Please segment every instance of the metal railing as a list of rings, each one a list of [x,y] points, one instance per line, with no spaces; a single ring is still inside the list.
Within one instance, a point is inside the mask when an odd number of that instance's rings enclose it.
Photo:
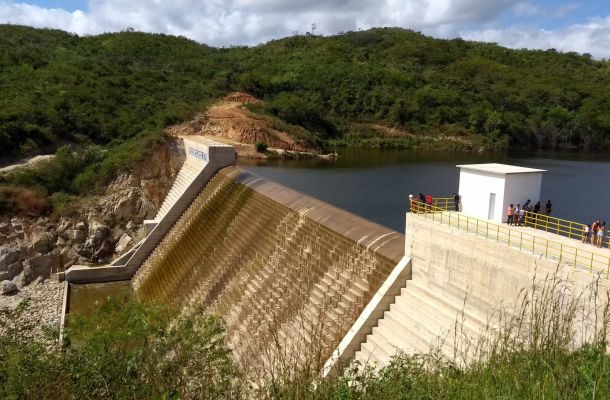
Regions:
[[[455,202],[453,198],[444,198],[438,197],[440,198],[432,198],[432,206],[445,210],[455,210]],[[420,198],[416,197],[413,202],[418,202],[422,205]]]
[[[440,208],[446,210],[455,210],[455,200],[452,198],[433,198],[433,201],[432,206]]]
[[[570,238],[583,241],[585,238],[585,224],[580,223],[545,215],[546,214],[534,213],[529,211],[525,213],[524,225]],[[610,248],[610,242],[606,233],[603,238],[602,247]],[[590,244],[590,239],[588,241]]]
[[[421,214],[423,218],[444,224],[490,240],[552,259],[564,261],[577,267],[584,268],[592,272],[605,272],[610,279],[610,257],[555,241],[520,231],[520,230],[462,214],[416,201],[411,206],[411,213]]]

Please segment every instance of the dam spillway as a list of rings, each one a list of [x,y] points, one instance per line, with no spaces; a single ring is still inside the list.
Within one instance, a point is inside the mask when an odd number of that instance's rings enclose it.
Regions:
[[[569,257],[547,244],[543,253],[539,245],[550,242],[538,234],[530,234],[446,209],[417,209],[406,214],[406,236],[235,167],[234,148],[198,137],[184,138],[187,159],[155,220],[150,220],[146,237],[109,266],[73,266],[64,275],[71,285],[130,280],[138,300],[172,305],[187,316],[202,312],[216,314],[226,326],[228,343],[241,371],[255,386],[264,383],[269,376],[308,369],[311,377],[338,373],[353,360],[380,366],[387,365],[398,352],[425,353],[437,344],[445,357],[454,360],[463,344],[476,343],[495,328],[497,311],[511,308],[522,290],[553,276],[566,280],[563,297],[575,292],[595,301],[582,305],[582,325],[587,327],[581,337],[573,337],[575,345],[586,343],[600,320],[600,304],[607,304],[610,284],[610,257],[601,257],[609,269],[596,272],[581,269],[581,258]],[[531,237],[532,248],[524,246],[523,236]]]
[[[291,364],[319,370],[394,268],[403,257],[405,240],[403,235],[235,167],[228,167],[218,172],[141,266],[133,279],[134,292],[140,300],[173,304],[186,310],[200,304],[209,312],[219,315],[226,326],[229,344],[234,350],[241,369],[252,377],[265,365]]]

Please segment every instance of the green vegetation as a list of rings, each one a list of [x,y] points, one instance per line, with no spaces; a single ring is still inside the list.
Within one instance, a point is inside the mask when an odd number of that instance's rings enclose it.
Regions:
[[[190,318],[172,318],[175,314],[163,307],[146,306],[132,300],[114,299],[102,305],[89,317],[72,319],[67,333],[65,351],[49,350],[31,340],[23,339],[22,328],[14,326],[0,338],[0,397],[4,399],[197,399],[232,398],[238,391],[236,375],[228,350],[223,341],[224,333],[217,319],[199,312]],[[12,317],[19,313],[19,308]]]
[[[267,151],[268,147],[268,146],[266,143],[262,142],[257,142],[255,145],[256,151],[261,153],[265,153]]]
[[[474,343],[458,334],[444,340],[452,340],[457,350],[454,362],[441,354],[439,343],[426,354],[406,355],[401,353],[394,357],[389,365],[377,372],[368,366],[353,365],[343,376],[311,385],[309,380],[300,377],[272,382],[269,390],[273,398],[289,399],[298,398],[321,399],[544,399],[610,399],[610,358],[607,341],[610,336],[610,311],[608,303],[600,304],[599,299],[607,299],[608,292],[596,281],[582,293],[566,299],[566,293],[571,292],[570,284],[556,276],[551,276],[522,291],[513,309],[498,310],[494,317],[496,329],[490,324],[484,331],[484,339]],[[582,314],[589,307],[598,311],[597,315],[583,319]],[[588,343],[579,348],[574,347],[574,339],[583,337]],[[462,328],[459,315],[456,321],[456,329],[459,333]],[[470,360],[467,367],[460,367],[462,360]]]
[[[9,160],[59,149],[62,145],[71,144],[82,160],[60,179],[52,183],[39,167],[40,176],[4,178],[4,184],[32,186],[49,195],[58,191],[80,195],[99,190],[119,171],[148,156],[166,126],[183,121],[230,91],[245,91],[266,101],[262,104],[248,106],[276,127],[316,145],[348,145],[408,148],[418,146],[462,151],[510,147],[579,148],[610,148],[610,64],[584,55],[546,51],[511,50],[492,44],[430,38],[408,30],[388,28],[340,34],[332,37],[295,36],[252,47],[212,48],[181,37],[133,32],[126,32],[80,37],[61,31],[0,24],[0,159]]]
[[[129,298],[110,299],[87,317],[72,317],[66,333],[64,352],[46,349],[32,340],[24,339],[24,326],[14,326],[14,319],[25,307],[4,313],[0,319],[0,327],[9,330],[0,337],[0,397],[8,399],[197,399],[201,398],[352,399],[610,399],[610,356],[607,352],[609,309],[588,296],[591,292],[605,299],[597,284],[576,298],[566,299],[566,283],[554,277],[523,292],[516,308],[497,312],[497,329],[488,327],[486,340],[472,343],[453,337],[458,349],[456,361],[449,360],[434,348],[427,354],[397,355],[387,367],[375,372],[370,366],[352,365],[344,375],[320,381],[314,369],[269,372],[269,384],[259,388],[249,387],[234,367],[220,321],[198,309],[187,317],[165,307],[141,304]],[[597,329],[593,329],[595,317],[583,321],[580,314],[585,304],[597,306]],[[575,337],[587,337],[587,344],[579,348],[574,347]],[[473,361],[466,367],[459,361],[467,358]],[[57,338],[57,331],[48,333]],[[460,329],[459,316],[455,326]]]

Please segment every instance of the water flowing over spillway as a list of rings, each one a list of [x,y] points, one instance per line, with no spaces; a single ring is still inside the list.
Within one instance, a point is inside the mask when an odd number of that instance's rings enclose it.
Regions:
[[[245,373],[257,381],[265,377],[259,375],[263,366],[275,368],[294,365],[319,369],[404,254],[404,236],[388,229],[234,167],[228,167],[217,173],[138,271],[132,282],[138,299],[176,305],[188,312],[202,312],[194,306],[202,305],[204,310],[219,315],[225,323],[230,346],[234,349],[238,364]]]

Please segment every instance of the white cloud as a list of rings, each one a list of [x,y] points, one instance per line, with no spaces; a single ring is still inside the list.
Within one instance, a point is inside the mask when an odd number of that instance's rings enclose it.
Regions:
[[[540,14],[541,11],[540,11],[539,7],[535,5],[530,2],[520,2],[516,4],[515,4],[512,10],[516,15],[521,16],[531,16]]]
[[[494,42],[512,48],[530,48],[545,49],[554,48],[561,51],[572,51],[582,53],[590,53],[596,58],[610,58],[610,16],[603,18],[594,18],[583,24],[575,24],[563,29],[546,30],[527,27],[512,27],[501,29],[487,29],[464,31],[459,35],[467,39],[481,41]]]
[[[381,26],[398,26],[422,31],[433,36],[448,37],[463,36],[470,39],[492,41],[512,47],[553,48],[591,53],[598,57],[608,57],[608,39],[609,19],[600,19],[561,30],[549,31],[512,27],[500,29],[471,29],[478,26],[489,26],[508,13],[516,15],[532,15],[540,12],[530,0],[516,1],[510,0],[253,0],[88,0],[88,10],[70,12],[65,10],[45,8],[12,1],[0,0],[0,23],[8,22],[41,27],[53,27],[80,34],[94,34],[125,29],[131,27],[141,31],[166,33],[185,36],[210,45],[254,44],[289,35],[296,31],[305,33],[315,21],[318,27],[316,33],[323,34]]]

